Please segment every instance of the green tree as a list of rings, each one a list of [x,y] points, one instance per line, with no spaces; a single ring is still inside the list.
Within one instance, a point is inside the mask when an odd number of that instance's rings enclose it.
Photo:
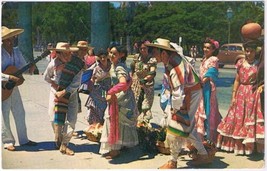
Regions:
[[[47,3],[49,2],[41,3],[38,2],[34,4],[33,10],[35,15],[33,15],[33,22],[35,30],[41,32],[41,39],[45,42],[49,42],[68,41],[72,43],[82,39],[83,40],[90,40],[90,3],[84,2],[59,2]]]
[[[258,4],[254,2],[153,2],[151,7],[139,5],[136,11],[136,15],[131,26],[132,35],[135,35],[134,40],[147,39],[153,39],[160,37],[171,39],[173,41],[178,42],[179,37],[183,38],[182,44],[187,51],[192,44],[195,44],[201,46],[205,37],[211,37],[218,40],[221,44],[227,42],[228,34],[228,21],[226,15],[227,7],[232,7],[234,15],[231,21],[231,37],[232,42],[241,42],[240,28],[248,18],[253,18],[255,22],[262,23],[264,13],[262,4]]]
[[[188,2],[184,1],[144,2],[139,1],[135,2],[136,8],[130,12],[135,14],[131,21],[127,23],[127,8],[114,8],[110,2],[109,10],[110,37],[111,41],[120,41],[121,37],[126,45],[126,36],[131,35],[132,44],[136,41],[147,39],[152,40],[158,37],[167,38],[177,43],[179,37],[183,37],[182,45],[186,51],[193,43],[201,47],[204,38],[208,36],[217,39],[222,44],[227,42],[228,34],[228,21],[226,15],[227,8],[231,7],[233,11],[233,16],[231,20],[231,42],[241,42],[242,40],[240,33],[240,29],[246,20],[251,19],[255,22],[260,23],[263,27],[264,19],[264,3],[259,1],[255,2],[251,1],[208,1]],[[68,41],[72,43],[78,40],[84,39],[91,40],[91,2],[34,2],[32,6],[32,21],[33,43],[37,44],[62,41]],[[8,2],[3,5],[2,12],[2,24],[12,27],[16,27],[18,22],[17,9],[18,2]]]

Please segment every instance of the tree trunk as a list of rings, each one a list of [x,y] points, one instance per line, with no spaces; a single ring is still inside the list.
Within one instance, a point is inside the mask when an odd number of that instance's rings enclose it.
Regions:
[[[26,61],[29,62],[33,60],[34,58],[33,54],[32,37],[32,3],[30,2],[22,2],[18,4],[18,21],[19,19],[18,25],[19,27],[24,29],[24,32],[19,37],[18,43],[21,51]],[[34,74],[38,74],[39,72],[37,66],[34,72]]]
[[[32,16],[31,18],[32,12],[32,4],[28,2],[23,2],[25,3],[19,3],[18,8],[18,19],[19,21],[17,26],[24,29],[23,35],[22,33],[19,37],[19,46],[22,53],[24,57],[28,62],[33,59],[32,42]]]
[[[110,40],[110,35],[109,8],[109,2],[92,2],[91,5],[91,45],[94,47],[100,47],[107,48],[109,44]]]

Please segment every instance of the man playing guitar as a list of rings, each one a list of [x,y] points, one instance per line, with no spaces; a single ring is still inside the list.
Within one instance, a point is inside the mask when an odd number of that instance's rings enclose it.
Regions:
[[[16,85],[22,84],[24,80],[23,77],[13,75],[9,72],[4,72],[9,68],[15,68],[19,69],[26,65],[26,62],[20,51],[18,47],[14,47],[14,41],[16,36],[20,34],[25,30],[21,29],[10,29],[2,25],[2,42],[1,53],[2,59],[1,57],[2,74],[2,89],[13,89],[11,95],[6,99],[2,101],[2,141],[4,144],[4,148],[10,151],[15,151],[15,140],[10,127],[10,119],[9,121],[10,110],[12,113],[14,118],[18,136],[19,145],[34,146],[38,144],[28,139],[26,126],[25,119],[25,112],[20,93],[18,87],[16,86],[14,88],[8,84],[13,82]],[[30,73],[34,73],[35,65],[32,65],[29,70]],[[3,85],[3,81],[7,81],[10,80],[12,81]]]

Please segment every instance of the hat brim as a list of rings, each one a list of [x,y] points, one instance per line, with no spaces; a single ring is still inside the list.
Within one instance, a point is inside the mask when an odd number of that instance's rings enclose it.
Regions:
[[[164,46],[156,44],[151,43],[145,44],[145,45],[149,47],[153,47],[162,49],[170,51],[177,52],[175,49]]]
[[[48,48],[48,50],[50,50],[60,52],[75,52],[79,50],[79,48],[73,47],[72,47],[68,49],[62,49],[52,48]]]
[[[3,36],[2,35],[2,40],[4,40],[18,35],[24,32],[24,29],[9,29],[10,32]]]
[[[80,46],[74,45],[73,47],[81,48],[94,49],[94,47],[88,46]]]

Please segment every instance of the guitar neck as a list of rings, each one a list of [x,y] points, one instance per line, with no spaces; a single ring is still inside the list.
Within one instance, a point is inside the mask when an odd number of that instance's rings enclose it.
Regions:
[[[27,64],[27,65],[23,67],[14,74],[15,76],[19,76],[20,75],[29,69],[31,66],[32,65],[36,63],[43,58],[39,57],[38,57],[31,62]]]
[[[47,50],[40,55],[42,56],[39,56],[25,66],[21,68],[21,69],[14,73],[15,76],[19,76],[20,75],[30,68],[31,66],[31,65],[35,64],[43,58],[50,54],[51,52],[48,50]]]

